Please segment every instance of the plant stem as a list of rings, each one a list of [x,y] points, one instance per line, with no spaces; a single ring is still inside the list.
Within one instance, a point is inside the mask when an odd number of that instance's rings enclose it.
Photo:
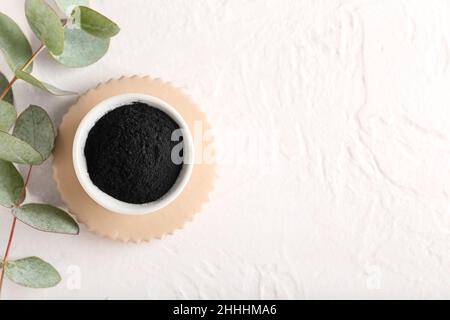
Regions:
[[[32,55],[27,61],[19,70],[22,71],[26,70],[33,62],[40,53],[45,49],[45,45],[43,44],[40,45],[40,46]],[[8,85],[0,96],[0,100],[3,100],[4,98],[12,87],[12,86],[18,79],[15,75],[11,80]]]
[[[0,278],[0,299],[3,285],[5,271],[7,267],[7,261],[14,234],[17,220],[16,216],[15,218],[14,216],[10,232],[9,238],[4,256],[2,264],[2,268]],[[26,191],[26,189],[30,179],[32,169],[33,165],[30,165],[28,171],[24,185],[21,190],[17,201],[15,204],[15,207],[18,207],[24,196]]]
[[[17,78],[15,75],[11,81],[10,81],[8,85],[3,92],[0,97],[0,101],[1,99],[2,101],[7,94],[17,79]]]
[[[40,46],[38,49],[37,49],[25,64],[20,70],[23,71],[27,69],[33,62],[40,53],[45,49],[45,46],[42,42]]]
[[[6,250],[3,261],[2,265],[2,269],[0,279],[0,299],[3,285],[4,276],[7,265],[6,259],[8,258],[9,250],[11,246],[14,234],[16,222],[18,218],[14,217],[10,232],[9,238]]]
[[[24,184],[24,185],[19,194],[19,196],[15,205],[16,208],[19,207],[20,203],[21,202],[23,201],[23,197],[25,196],[26,189],[30,179],[32,168],[34,166],[30,165],[29,166],[29,167],[26,178]]]

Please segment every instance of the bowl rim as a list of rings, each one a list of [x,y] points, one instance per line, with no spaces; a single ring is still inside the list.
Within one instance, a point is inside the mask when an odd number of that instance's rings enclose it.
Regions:
[[[145,94],[137,93],[127,93],[114,96],[106,99],[100,102],[89,111],[83,118],[77,128],[74,139],[72,150],[72,160],[77,178],[85,192],[98,204],[114,213],[128,215],[139,215],[150,214],[167,206],[179,196],[186,186],[192,174],[194,162],[194,144],[190,128],[184,119],[175,108],[165,101],[157,97]],[[91,180],[87,170],[87,165],[84,150],[88,135],[98,120],[109,112],[122,106],[133,103],[134,102],[141,102],[158,109],[170,116],[179,125],[182,130],[183,140],[183,166],[179,175],[175,183],[167,193],[162,197],[155,201],[143,204],[131,204],[117,199],[100,190]]]

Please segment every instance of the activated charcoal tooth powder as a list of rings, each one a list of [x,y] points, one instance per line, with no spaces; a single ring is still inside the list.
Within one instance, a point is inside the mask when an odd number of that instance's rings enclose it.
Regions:
[[[84,151],[89,175],[91,180],[100,190],[117,199],[132,204],[142,204],[152,202],[159,199],[167,193],[175,183],[182,168],[182,164],[175,164],[172,160],[172,149],[181,142],[172,140],[172,133],[180,127],[171,117],[161,110],[140,102],[136,102],[131,104],[119,107],[109,112],[100,119],[89,132]]]

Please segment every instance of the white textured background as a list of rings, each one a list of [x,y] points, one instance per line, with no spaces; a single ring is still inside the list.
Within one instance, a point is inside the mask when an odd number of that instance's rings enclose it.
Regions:
[[[172,81],[187,90],[207,113],[215,128],[220,156],[244,152],[254,144],[254,135],[272,137],[272,143],[259,143],[260,156],[272,156],[269,165],[254,161],[220,161],[217,185],[210,202],[191,224],[175,235],[149,244],[123,244],[102,239],[83,229],[79,237],[43,234],[19,224],[12,248],[12,257],[39,255],[57,266],[65,279],[59,287],[47,290],[30,290],[6,283],[5,298],[89,298],[416,298],[450,298],[450,0],[174,0],[92,0],[92,6],[119,22],[122,32],[112,43],[109,54],[95,66],[77,70],[68,70],[52,62],[43,54],[36,63],[34,74],[64,88],[82,92],[107,79],[123,75],[146,74]],[[19,82],[15,87],[18,107],[22,109],[30,103],[44,105],[58,124],[73,99],[51,97]],[[33,172],[31,190],[35,200],[52,202],[63,206],[51,178],[51,163]],[[1,0],[0,9],[18,21],[29,37],[33,38],[24,17],[22,0]],[[0,209],[0,248],[3,253],[11,219],[6,210]],[[72,291],[67,284],[74,270],[81,271],[81,289]],[[236,132],[243,136],[239,140],[232,136]],[[8,69],[1,59],[0,70]]]

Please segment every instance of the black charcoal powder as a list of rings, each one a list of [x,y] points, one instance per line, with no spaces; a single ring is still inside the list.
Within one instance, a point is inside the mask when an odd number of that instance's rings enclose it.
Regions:
[[[175,164],[171,159],[172,149],[181,141],[172,141],[172,133],[180,127],[170,116],[158,109],[143,103],[136,102],[129,105],[122,106],[111,111],[98,120],[88,135],[84,151],[86,159],[88,172],[91,180],[100,190],[117,199],[131,204],[142,204],[152,202],[159,199],[169,191],[176,181],[182,168],[182,164]]]

